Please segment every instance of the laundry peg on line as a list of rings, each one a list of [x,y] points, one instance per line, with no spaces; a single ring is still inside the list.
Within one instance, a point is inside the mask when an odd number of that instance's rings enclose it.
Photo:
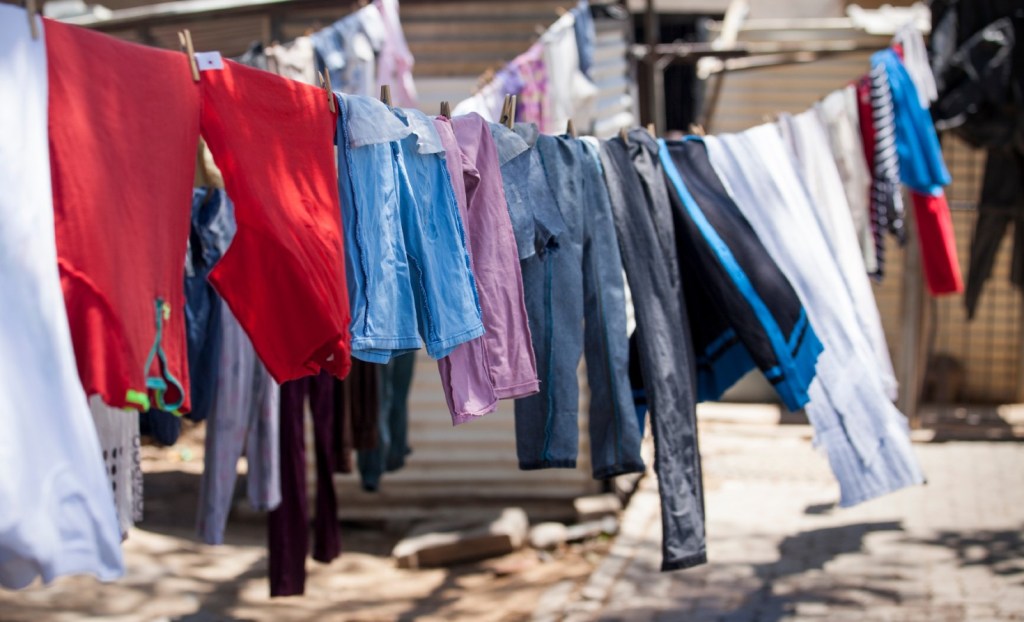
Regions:
[[[629,146],[628,130],[627,126],[622,126],[619,131],[619,137],[625,145]]]
[[[578,137],[574,122],[572,119],[568,119],[566,127],[566,134],[573,138],[577,138]]]
[[[328,99],[329,108],[332,113],[337,113],[337,109],[335,104],[335,100],[329,74],[328,72],[322,73],[318,72],[320,83],[324,89]]]
[[[450,103],[446,100],[440,103],[440,116],[450,119],[452,115]]]
[[[392,107],[392,102],[390,86],[385,84],[381,86],[380,98],[382,102],[386,104],[389,108]]]
[[[499,119],[499,123],[508,127],[512,127],[508,121],[510,113],[510,107],[512,99],[512,95],[505,95],[503,102],[502,108],[501,115]]]
[[[647,130],[649,134],[652,138],[657,138],[657,134],[656,130],[655,125],[654,123],[648,123],[646,127]]]
[[[36,17],[38,10],[36,0],[25,0],[25,8],[27,15],[31,36],[33,40],[38,40],[39,36],[39,32]]]
[[[189,28],[178,32],[179,39],[182,49],[187,55],[189,62],[193,80],[195,82],[200,82],[199,68],[195,56],[195,51]]]
[[[690,134],[702,137],[706,136],[706,133],[702,125],[694,123],[690,123],[689,130]]]
[[[516,109],[517,103],[517,95],[512,95],[509,103],[508,122],[507,126],[509,129],[513,129],[515,124]]]

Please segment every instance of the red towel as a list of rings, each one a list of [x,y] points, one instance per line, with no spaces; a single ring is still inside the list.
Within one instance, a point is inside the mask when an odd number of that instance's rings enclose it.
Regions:
[[[343,243],[333,141],[337,116],[329,110],[327,97],[323,90],[225,60],[223,69],[202,71],[201,131],[225,179],[227,193],[234,202],[237,231],[234,241],[208,277],[252,340],[256,352],[278,383],[317,373],[322,368],[342,379],[350,369],[349,307],[344,264]]]
[[[114,407],[146,407],[147,378],[169,385],[163,401],[185,412],[189,406],[183,282],[184,263],[189,233],[193,171],[199,128],[199,93],[184,55],[129,43],[95,32],[49,20],[45,21],[49,85],[49,132],[58,261],[79,371],[85,390]]]
[[[963,283],[957,253],[955,234],[949,207],[944,193],[934,196],[911,191],[915,213],[923,270],[930,293],[934,296],[963,292]]]

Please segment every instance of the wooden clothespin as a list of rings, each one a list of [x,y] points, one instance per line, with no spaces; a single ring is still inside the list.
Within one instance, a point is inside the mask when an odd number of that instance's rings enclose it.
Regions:
[[[446,100],[440,103],[440,116],[450,119],[452,115],[451,110],[451,104]]]
[[[187,55],[193,79],[195,83],[200,81],[200,77],[198,65],[195,56],[195,51],[191,36],[189,29],[185,29],[178,32],[179,39],[182,49]]]
[[[39,11],[37,5],[36,0],[25,0],[25,8],[27,15],[31,36],[33,40],[38,40],[39,36],[38,23],[37,25],[36,17]]]
[[[629,134],[627,126],[622,126],[619,131],[618,135],[624,144],[628,146],[629,142],[628,134]]]
[[[511,100],[511,95],[505,95],[503,102],[499,123],[508,127],[509,108]]]
[[[568,119],[566,127],[566,134],[573,138],[577,138],[578,137],[574,122],[572,119]]]
[[[517,100],[517,95],[512,95],[510,99],[508,115],[507,119],[508,119],[507,127],[510,129],[514,128],[516,112]]]
[[[380,97],[381,101],[386,104],[389,108],[392,107],[392,100],[390,86],[385,84],[381,86],[381,90]]]
[[[648,123],[646,127],[647,130],[649,134],[652,138],[657,138],[657,134],[656,130],[655,125],[654,123]]]
[[[330,80],[329,72],[322,73],[318,72],[320,83],[324,89],[327,96],[329,107],[331,113],[336,113],[337,109],[335,104],[335,100]]]
[[[690,123],[689,130],[690,134],[702,137],[706,135],[706,133],[702,125],[694,123]]]

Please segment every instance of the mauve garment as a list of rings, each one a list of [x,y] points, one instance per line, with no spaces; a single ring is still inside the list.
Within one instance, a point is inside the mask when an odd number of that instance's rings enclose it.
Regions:
[[[443,385],[455,425],[494,411],[498,399],[518,398],[536,393],[539,387],[535,359],[525,306],[518,251],[502,183],[498,153],[486,121],[476,113],[455,118],[451,123],[440,119],[437,123],[445,143],[448,126],[453,129],[462,168],[462,183],[465,190],[465,208],[461,213],[486,332],[483,336],[462,345],[438,363]],[[454,179],[453,158],[447,145],[449,169]]]

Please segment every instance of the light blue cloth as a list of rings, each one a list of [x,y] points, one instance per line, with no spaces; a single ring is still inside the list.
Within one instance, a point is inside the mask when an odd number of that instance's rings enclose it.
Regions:
[[[891,91],[895,115],[896,143],[900,166],[900,179],[903,184],[920,193],[936,196],[942,192],[942,187],[951,183],[951,177],[945,164],[936,131],[930,113],[923,107],[916,87],[904,64],[894,50],[887,49],[872,54],[872,66],[882,65],[886,72]]]
[[[237,476],[237,462],[244,452],[247,458],[247,495],[252,508],[261,511],[271,511],[281,503],[279,426],[280,389],[258,358],[250,340],[225,303],[218,306],[221,325],[219,367],[215,397],[206,425],[204,468],[201,478],[196,530],[206,544],[222,544],[227,521],[231,508]]]
[[[576,6],[570,11],[575,18],[574,27],[579,56],[579,65],[581,72],[589,78],[591,77],[590,71],[594,63],[594,59],[596,43],[596,32],[588,0],[579,0]]]
[[[445,163],[443,146],[430,118],[415,110],[392,110],[375,99],[339,94],[338,149],[339,189],[346,248],[346,268],[351,314],[352,356],[371,363],[386,363],[399,354],[416,350],[425,342],[428,354],[435,359],[445,356],[457,345],[483,335],[480,310],[455,197]]]
[[[824,449],[840,487],[840,505],[850,506],[895,490],[924,482],[911,446],[906,419],[887,397],[877,363],[855,316],[855,306],[810,207],[807,192],[790,162],[787,149],[774,125],[763,125],[742,133],[704,138],[712,164],[757,235],[803,301],[812,326],[825,347],[816,367],[817,375],[810,388],[810,401],[804,408],[815,430],[816,443]]]

